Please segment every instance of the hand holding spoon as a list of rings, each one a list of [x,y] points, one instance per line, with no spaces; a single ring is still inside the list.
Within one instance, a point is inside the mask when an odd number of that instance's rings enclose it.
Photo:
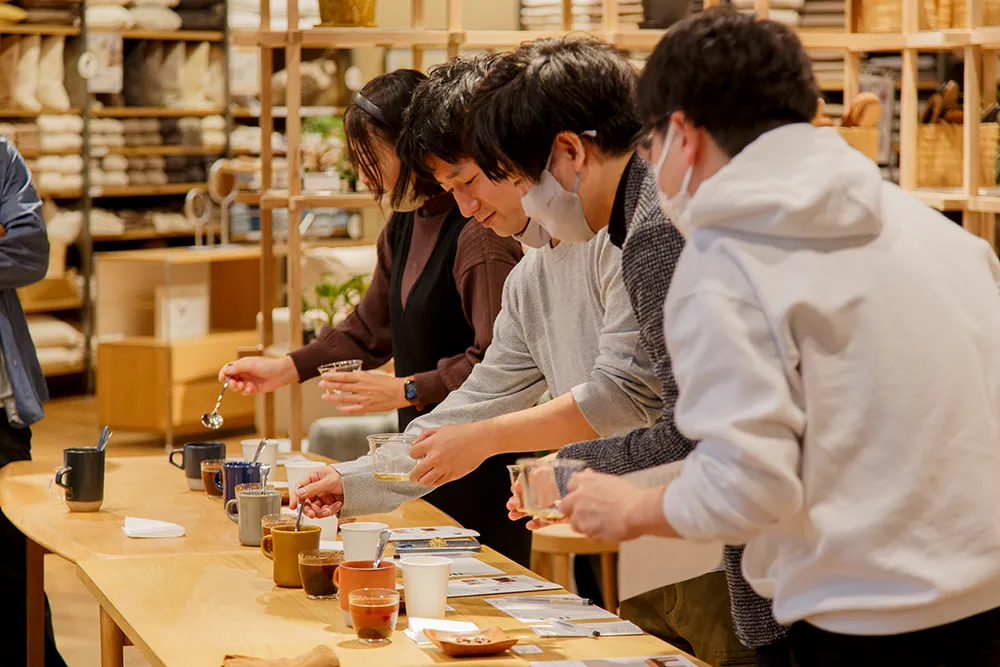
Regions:
[[[217,430],[223,426],[223,417],[219,414],[219,410],[225,392],[231,379],[227,378],[224,382],[213,411],[202,416],[201,422],[204,427],[211,430]]]
[[[295,531],[299,531],[303,513],[304,507],[304,501],[299,495],[299,491],[305,487],[299,487],[294,491],[298,497],[298,508],[296,518],[295,527]]]

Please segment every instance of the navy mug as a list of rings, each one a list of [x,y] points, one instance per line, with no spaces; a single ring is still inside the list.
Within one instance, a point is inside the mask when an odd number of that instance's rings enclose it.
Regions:
[[[224,442],[192,442],[185,444],[182,448],[178,448],[171,451],[168,458],[169,462],[176,467],[184,470],[188,488],[195,491],[204,491],[200,467],[202,461],[210,459],[226,459],[226,447]],[[177,454],[182,455],[179,463],[174,459]]]
[[[261,480],[261,469],[264,464],[245,461],[228,461],[223,464],[223,468],[215,473],[214,483],[217,489],[223,492],[224,503],[235,498],[235,489],[238,484],[253,483],[259,484]]]

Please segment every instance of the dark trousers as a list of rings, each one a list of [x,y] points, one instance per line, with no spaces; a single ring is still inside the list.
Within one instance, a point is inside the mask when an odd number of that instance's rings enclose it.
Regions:
[[[0,593],[3,610],[0,625],[0,666],[20,667],[27,664],[27,627],[26,618],[27,596],[26,561],[26,538],[0,510]],[[0,415],[0,469],[13,461],[30,460],[30,447],[31,433],[29,429],[16,429],[10,426],[5,415]],[[67,667],[56,648],[48,600],[46,595],[45,602],[45,667]]]
[[[997,667],[1000,663],[1000,607],[956,622],[919,631],[889,636],[860,636],[831,633],[804,622],[793,624],[789,640],[792,654],[798,667],[888,667],[894,665],[909,667]]]

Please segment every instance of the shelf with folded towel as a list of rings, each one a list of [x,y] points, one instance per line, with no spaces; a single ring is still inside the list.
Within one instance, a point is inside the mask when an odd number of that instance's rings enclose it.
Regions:
[[[80,109],[72,108],[67,111],[60,111],[48,109],[46,110],[34,110],[23,108],[11,108],[5,107],[0,109],[0,118],[36,118],[40,116],[61,115],[80,115]]]
[[[0,26],[0,34],[23,35],[71,36],[76,36],[80,34],[80,30],[79,26],[59,25],[37,24],[16,24]]]
[[[187,108],[155,107],[106,107],[91,110],[91,116],[97,118],[160,118],[203,117],[223,114],[224,110],[220,108],[201,109]]]
[[[303,118],[309,117],[328,116],[342,116],[346,110],[346,107],[326,106],[307,106],[300,108],[299,116]],[[248,107],[232,107],[232,114],[234,118],[245,119],[252,119],[261,117],[260,110]],[[287,117],[287,106],[274,106],[271,115],[274,118],[283,118]]]
[[[26,314],[32,314],[74,310],[81,308],[83,305],[83,298],[79,296],[72,297],[43,299],[32,301],[22,300],[22,308]]]
[[[178,183],[162,185],[110,186],[104,187],[98,186],[91,187],[91,196],[95,198],[100,197],[126,197],[172,195],[178,195],[185,194],[193,189],[207,189],[207,183],[194,182],[190,183]]]
[[[305,193],[294,196],[301,209],[321,208],[337,208],[353,210],[379,207],[378,202],[368,193]],[[290,197],[288,191],[273,190],[265,193],[251,192],[242,192],[237,194],[236,202],[268,208],[287,208]]]
[[[461,41],[461,33],[454,33],[444,30],[387,29],[377,28],[334,28],[318,27],[313,29],[284,31],[274,30],[236,30],[231,32],[231,43],[237,46],[273,48],[282,48],[290,44],[299,44],[304,48],[349,48],[380,47],[403,48],[416,46],[435,47],[447,47],[452,40],[454,34],[456,41]]]
[[[208,148],[201,146],[175,145],[161,145],[157,146],[107,147],[92,147],[90,153],[92,157],[102,157],[106,155],[118,155],[126,157],[185,156],[216,156],[225,153],[224,147]]]
[[[52,362],[42,364],[42,372],[45,377],[52,377],[70,375],[83,373],[85,369],[85,365],[83,361],[74,361],[72,362]]]
[[[837,78],[829,77],[817,77],[817,82],[821,91],[830,92],[843,91],[844,87],[844,82],[842,77]],[[918,91],[935,91],[940,87],[940,83],[936,80],[918,80],[917,85]],[[901,81],[897,80],[896,85],[897,90],[901,90]]]
[[[126,30],[121,33],[124,39],[135,40],[168,41],[220,42],[224,40],[224,33],[220,31],[174,30]]]
[[[195,233],[194,229],[184,230],[176,230],[160,231],[151,227],[150,228],[128,229],[123,233],[119,234],[96,234],[91,238],[95,242],[120,242],[144,240],[159,240],[164,239],[187,238],[193,237]],[[215,225],[206,229],[207,233],[218,235],[219,231],[219,226]]]

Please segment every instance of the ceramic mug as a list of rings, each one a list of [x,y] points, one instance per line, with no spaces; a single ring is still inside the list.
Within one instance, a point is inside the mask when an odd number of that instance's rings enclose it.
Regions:
[[[303,551],[319,549],[321,529],[317,526],[302,525],[297,532],[294,526],[277,525],[272,528],[269,535],[264,536],[260,544],[261,551],[265,556],[273,561],[273,579],[276,586],[291,588],[301,588],[302,584],[298,567],[298,554]]]
[[[251,489],[237,491],[236,498],[227,502],[225,507],[227,515],[231,520],[238,523],[240,543],[246,546],[260,546],[262,539],[262,530],[261,521],[263,517],[279,513],[281,506],[281,493],[274,490]]]
[[[221,470],[216,471],[214,481],[217,490],[222,491],[226,502],[235,498],[235,488],[238,484],[247,483],[261,483],[261,469],[263,464],[243,461],[226,461]]]
[[[394,563],[383,560],[377,569],[373,568],[374,560],[360,560],[341,563],[334,573],[334,584],[338,588],[341,607],[345,622],[349,627],[353,627],[349,603],[350,592],[357,589],[372,588],[379,588],[395,590],[396,584],[396,567]]]
[[[196,491],[204,491],[204,485],[201,476],[201,462],[210,459],[224,459],[226,455],[226,445],[221,442],[191,442],[170,452],[168,460],[172,465],[185,471],[185,477],[189,489]],[[181,457],[180,462],[175,461],[175,457],[178,453]]]
[[[66,506],[72,512],[94,512],[99,510],[103,502],[105,471],[105,451],[95,448],[68,448],[63,450],[63,465],[56,469],[52,482],[63,489]]]

